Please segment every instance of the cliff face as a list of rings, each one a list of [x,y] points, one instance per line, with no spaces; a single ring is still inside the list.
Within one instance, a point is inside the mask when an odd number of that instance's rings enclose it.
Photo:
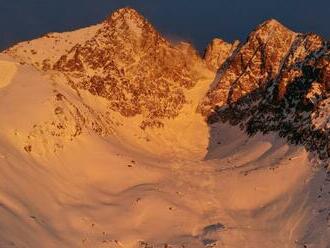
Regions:
[[[289,30],[276,21],[271,20],[264,23],[251,33],[246,43],[236,50],[234,54],[228,58],[218,75],[219,81],[208,93],[200,107],[201,111],[207,118],[210,123],[221,121],[228,121],[235,125],[239,125],[250,134],[254,134],[258,132],[278,132],[280,136],[286,137],[290,142],[297,144],[304,144],[308,150],[316,151],[321,158],[328,158],[330,153],[329,126],[325,120],[324,116],[328,116],[329,108],[327,99],[329,95],[329,44],[320,37],[314,34],[298,34]],[[316,119],[322,117],[322,121]]]

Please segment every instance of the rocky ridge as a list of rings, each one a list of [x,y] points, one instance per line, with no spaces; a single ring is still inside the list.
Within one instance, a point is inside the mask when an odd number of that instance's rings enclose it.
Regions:
[[[246,43],[242,46],[230,57],[226,61],[219,73],[219,81],[208,93],[200,108],[210,123],[221,121],[228,121],[232,124],[239,125],[251,135],[261,132],[277,132],[280,136],[285,137],[292,143],[305,145],[308,150],[316,152],[321,159],[327,159],[330,154],[330,147],[328,119],[330,107],[328,102],[329,92],[329,43],[316,34],[303,34],[295,33],[286,28],[275,20],[271,20],[264,23],[251,33]]]
[[[282,59],[288,51],[296,35],[295,33],[287,29],[276,21],[273,19],[262,24],[253,32],[249,36],[247,42],[235,51],[226,61],[219,74],[219,80],[214,88],[209,91],[202,105],[204,113],[208,112],[208,106],[221,106],[227,102],[232,102],[240,98],[265,84],[267,80],[276,76],[280,67]]]

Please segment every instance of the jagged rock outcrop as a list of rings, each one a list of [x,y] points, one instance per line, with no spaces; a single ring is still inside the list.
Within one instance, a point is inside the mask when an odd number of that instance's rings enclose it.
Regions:
[[[249,36],[247,42],[238,49],[225,63],[226,63],[219,72],[220,79],[214,88],[208,92],[207,97],[202,105],[204,113],[208,113],[215,105],[219,107],[229,102],[234,102],[240,98],[256,89],[265,85],[265,83],[276,76],[279,70],[283,58],[288,52],[295,38],[296,34],[283,26],[275,20],[269,20],[262,24],[253,32]]]
[[[207,118],[210,123],[221,121],[228,121],[232,124],[239,125],[251,135],[260,132],[278,132],[280,136],[285,137],[292,143],[305,145],[308,150],[317,152],[320,159],[327,159],[330,155],[330,131],[328,123],[328,119],[330,107],[328,99],[329,95],[329,76],[330,44],[315,34],[298,34],[289,30],[276,21],[271,20],[264,23],[251,33],[246,43],[235,52],[225,63],[219,73],[219,81],[208,93],[200,107],[201,111]]]
[[[54,64],[53,69],[62,72],[68,76],[72,84],[78,88],[87,90],[93,94],[108,99],[110,109],[118,112],[125,116],[144,115],[144,120],[140,127],[153,126],[161,126],[162,118],[171,118],[176,117],[186,101],[184,91],[193,87],[198,76],[193,71],[194,64],[198,63],[202,64],[201,59],[197,58],[191,47],[182,49],[183,45],[175,46],[171,44],[161,36],[147,20],[134,10],[129,8],[125,8],[117,11],[107,18],[95,35],[84,43],[75,45],[68,53],[64,55]],[[195,60],[191,60],[191,54],[195,55]]]
[[[216,71],[221,67],[226,60],[235,50],[239,45],[240,41],[236,41],[233,43],[228,43],[218,38],[216,38],[212,40],[212,41],[208,46],[206,50],[205,49],[204,59],[208,66],[211,70]]]

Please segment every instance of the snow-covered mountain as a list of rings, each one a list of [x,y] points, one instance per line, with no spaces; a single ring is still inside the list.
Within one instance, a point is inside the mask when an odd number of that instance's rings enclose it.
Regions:
[[[298,34],[289,30],[275,20],[271,20],[264,23],[251,33],[246,43],[237,49],[227,60],[220,70],[218,76],[219,80],[212,86],[202,104],[200,110],[207,116],[210,123],[216,122],[220,119],[236,125],[238,124],[250,134],[276,132],[282,137],[286,137],[290,143],[305,145],[306,149],[317,153],[322,160],[327,160],[330,155],[330,148],[328,116],[329,109],[328,100],[330,60],[329,43],[315,34]]]
[[[70,81],[73,87],[87,90],[94,95],[102,96],[108,100],[110,109],[118,112],[127,117],[141,114],[145,117],[141,124],[143,128],[150,126],[162,126],[162,119],[176,117],[179,111],[187,101],[184,93],[187,89],[191,89],[202,75],[199,71],[204,65],[201,59],[197,56],[197,52],[180,49],[181,45],[174,46],[162,37],[147,20],[133,9],[125,8],[115,12],[102,23],[93,28],[94,33],[90,34],[90,30],[82,31],[86,38],[76,41],[68,38],[70,44],[76,43],[68,52],[60,48],[55,62],[43,56],[31,62],[38,67],[46,71],[51,69],[62,72]],[[20,56],[22,52],[20,46],[11,49],[7,52]],[[42,43],[53,43],[53,40],[43,39]],[[31,47],[29,51],[34,51],[39,49]],[[24,63],[31,60],[23,58]]]
[[[326,170],[329,149],[328,132],[328,93],[330,79],[329,44],[317,35],[295,33],[274,20],[266,21],[250,34],[246,42],[229,44],[217,38],[211,42],[202,59],[190,43],[182,42],[173,44],[165,39],[143,16],[133,9],[125,8],[113,13],[100,24],[67,33],[52,33],[31,41],[22,42],[0,53],[0,247],[126,247],[130,248],[169,247],[271,247],[316,247],[325,248],[329,246],[330,196],[329,174]]]

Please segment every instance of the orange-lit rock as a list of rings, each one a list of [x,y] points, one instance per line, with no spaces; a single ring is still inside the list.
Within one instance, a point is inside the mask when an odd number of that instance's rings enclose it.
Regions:
[[[217,71],[223,64],[226,60],[235,50],[239,45],[240,41],[235,41],[235,42],[231,44],[224,41],[218,38],[214,38],[211,42],[206,49],[204,56],[204,59],[211,70]]]

